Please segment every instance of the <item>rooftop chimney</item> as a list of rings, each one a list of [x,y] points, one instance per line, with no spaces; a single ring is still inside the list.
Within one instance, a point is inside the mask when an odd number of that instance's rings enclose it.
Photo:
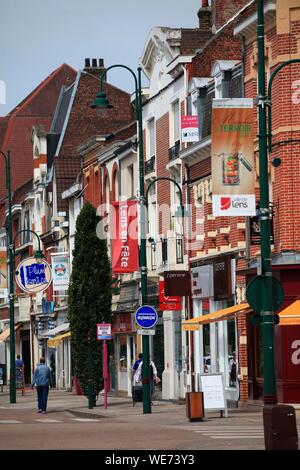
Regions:
[[[90,59],[91,58],[85,58],[85,65],[84,70],[90,73],[101,73],[104,69],[104,59],[98,59],[94,58]]]
[[[211,32],[212,27],[211,16],[211,8],[208,4],[208,0],[202,0],[202,6],[198,11],[199,24],[199,28],[201,32]]]

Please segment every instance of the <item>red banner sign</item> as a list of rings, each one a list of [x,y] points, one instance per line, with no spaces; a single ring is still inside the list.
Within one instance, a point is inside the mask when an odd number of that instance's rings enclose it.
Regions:
[[[160,310],[163,311],[174,311],[181,310],[181,297],[177,296],[169,296],[165,295],[164,286],[164,280],[160,280],[162,281],[159,281],[159,294]]]
[[[129,201],[113,202],[114,212],[113,216],[111,220],[112,224],[112,234],[111,238],[112,246],[112,271],[115,273],[131,273],[139,270],[138,254],[138,236],[137,213],[137,202],[134,200],[127,200]]]

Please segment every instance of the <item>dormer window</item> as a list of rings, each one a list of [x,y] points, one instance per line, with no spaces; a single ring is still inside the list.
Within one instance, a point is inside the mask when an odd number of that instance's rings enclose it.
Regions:
[[[215,98],[219,99],[222,98],[227,98],[231,97],[230,94],[230,85],[232,73],[233,69],[237,66],[240,66],[238,61],[223,60],[218,60],[214,63],[211,74],[214,79],[215,89]]]

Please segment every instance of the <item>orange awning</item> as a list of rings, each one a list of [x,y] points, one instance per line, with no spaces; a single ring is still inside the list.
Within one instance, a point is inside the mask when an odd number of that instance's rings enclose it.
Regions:
[[[278,314],[280,319],[279,325],[281,326],[296,325],[300,325],[300,300],[296,300]]]
[[[10,336],[10,329],[9,327],[3,331],[0,335],[0,341],[7,341]],[[19,323],[14,327],[15,331],[16,331],[21,327],[22,323]]]
[[[199,326],[201,325],[219,321],[223,321],[235,316],[234,315],[238,312],[243,311],[248,309],[251,310],[251,309],[248,303],[243,303],[214,312],[194,318],[182,322],[182,327],[183,331],[195,331],[199,330]]]

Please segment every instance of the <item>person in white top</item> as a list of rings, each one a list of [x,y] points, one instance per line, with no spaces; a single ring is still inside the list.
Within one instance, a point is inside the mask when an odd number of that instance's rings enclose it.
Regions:
[[[160,380],[158,377],[157,373],[157,369],[153,361],[151,359],[150,364],[150,393],[152,396],[154,389],[154,384],[159,382]],[[134,375],[134,381],[136,384],[142,382],[142,365],[143,361],[141,361]]]

